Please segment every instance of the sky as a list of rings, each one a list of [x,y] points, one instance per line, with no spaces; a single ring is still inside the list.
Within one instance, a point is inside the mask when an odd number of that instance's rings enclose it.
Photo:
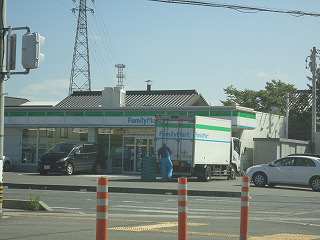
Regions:
[[[306,68],[305,58],[310,55],[312,47],[320,48],[320,17],[301,16],[297,18],[287,14],[271,13],[243,13],[228,9],[154,2],[146,0],[95,0],[94,5],[91,0],[87,0],[87,7],[94,9],[94,14],[87,12],[92,90],[101,91],[105,87],[114,87],[117,83],[115,63],[126,64],[124,71],[126,77],[124,81],[125,90],[146,90],[146,80],[152,80],[152,90],[196,89],[211,105],[221,105],[220,100],[225,100],[226,96],[223,89],[231,85],[241,90],[247,89],[258,90],[263,89],[267,83],[274,79],[293,85],[299,89],[306,89],[309,82],[305,76],[311,76],[310,70]],[[14,27],[29,26],[33,32],[38,32],[45,37],[45,42],[40,51],[45,54],[45,59],[38,69],[31,70],[28,75],[13,75],[5,82],[5,91],[8,96],[26,98],[30,100],[51,100],[60,101],[68,95],[77,23],[77,16],[70,10],[80,4],[78,0],[39,0],[7,0],[7,17],[6,25]],[[221,0],[214,3],[221,3],[242,5],[320,13],[320,0]],[[22,71],[21,62],[21,37],[26,31],[14,31],[18,34],[17,57],[17,71]],[[83,79],[74,79],[80,83]]]

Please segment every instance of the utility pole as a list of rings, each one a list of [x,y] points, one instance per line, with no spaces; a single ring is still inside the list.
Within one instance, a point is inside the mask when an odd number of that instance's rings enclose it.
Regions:
[[[5,99],[4,95],[5,83],[4,79],[5,79],[6,64],[5,57],[6,56],[5,52],[5,48],[6,42],[5,40],[6,32],[4,28],[6,27],[6,0],[0,0],[1,13],[0,21],[3,25],[1,26],[0,33],[1,38],[0,45],[0,67],[1,71],[0,80],[0,184],[1,182],[0,189],[0,219],[2,218],[3,214],[2,206],[3,194],[3,168],[4,156],[3,158],[4,152],[3,150],[4,146],[4,105]]]
[[[316,106],[317,100],[316,102],[317,97],[316,95],[316,91],[317,65],[316,63],[317,53],[316,47],[313,47],[312,51],[311,49],[311,55],[306,58],[306,62],[307,62],[309,57],[310,59],[309,66],[306,67],[311,69],[310,70],[312,73],[312,118],[311,137],[311,149],[312,153],[315,153],[315,143],[316,123],[316,115],[317,117],[316,110]]]
[[[289,93],[287,93],[286,100],[286,118],[285,116],[286,120],[286,137],[288,140],[289,136],[289,114],[290,110],[289,101]]]
[[[3,215],[2,207],[3,197],[3,178],[4,146],[4,117],[5,95],[4,97],[5,89],[5,76],[8,80],[11,74],[29,74],[30,69],[34,69],[39,67],[40,63],[44,58],[44,53],[42,55],[40,46],[44,43],[45,38],[36,32],[31,33],[31,28],[26,26],[24,27],[6,27],[6,0],[0,0],[0,8],[1,6],[0,15],[0,220]],[[17,71],[11,71],[15,70],[16,64],[16,34],[12,34],[12,32],[17,30],[28,30],[22,37],[22,46],[21,63],[25,71],[21,72]]]

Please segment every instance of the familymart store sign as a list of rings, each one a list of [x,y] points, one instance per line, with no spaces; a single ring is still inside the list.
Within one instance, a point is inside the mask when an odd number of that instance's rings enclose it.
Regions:
[[[5,112],[5,126],[28,127],[32,126],[33,127],[155,127],[155,115],[162,115],[166,114],[170,115],[191,116],[196,115],[213,117],[232,120],[232,127],[239,127],[245,129],[254,129],[256,124],[256,114],[236,111],[152,111],[148,112],[136,111],[124,111],[51,111],[43,112],[27,111]]]

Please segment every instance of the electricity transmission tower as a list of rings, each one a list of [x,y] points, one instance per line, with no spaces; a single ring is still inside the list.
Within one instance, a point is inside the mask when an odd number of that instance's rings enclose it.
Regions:
[[[77,27],[75,41],[73,56],[72,66],[70,79],[69,92],[69,96],[75,91],[91,91],[90,65],[89,58],[88,38],[87,19],[87,11],[91,11],[91,13],[94,13],[93,9],[87,7],[87,0],[79,0],[79,8],[72,8],[72,12],[75,14],[77,10],[79,12],[78,17]],[[72,0],[75,2],[77,0]],[[94,0],[91,1],[94,2]]]

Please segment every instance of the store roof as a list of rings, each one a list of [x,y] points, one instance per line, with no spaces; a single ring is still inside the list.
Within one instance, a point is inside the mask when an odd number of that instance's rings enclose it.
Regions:
[[[24,107],[50,107],[54,106],[60,102],[58,101],[54,101],[46,100],[44,101],[29,101],[27,102],[22,104],[21,106]]]
[[[125,106],[130,107],[153,106],[157,107],[162,106],[209,106],[205,99],[195,90],[148,90],[144,91],[126,91]],[[76,91],[71,95],[67,97],[57,104],[55,107],[60,108],[92,108],[101,107],[102,103],[102,91]]]
[[[29,100],[24,98],[20,98],[14,97],[5,96],[5,106],[8,107],[18,107],[25,103],[29,102]]]

